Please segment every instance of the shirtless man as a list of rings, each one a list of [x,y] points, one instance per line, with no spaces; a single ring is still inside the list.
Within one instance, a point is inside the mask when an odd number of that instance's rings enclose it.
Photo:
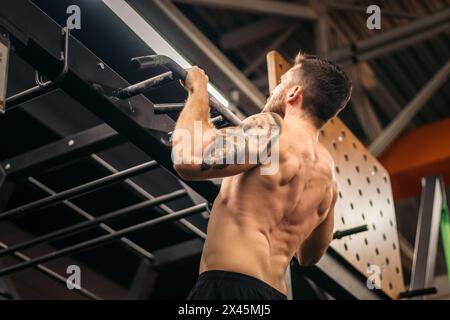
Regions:
[[[207,86],[208,78],[202,70],[196,67],[189,70],[186,81],[189,97],[176,125],[172,147],[186,151],[192,159],[185,159],[174,166],[179,175],[186,180],[201,180],[223,177],[220,193],[213,204],[200,265],[200,275],[196,284],[190,293],[188,299],[214,300],[219,299],[286,299],[287,290],[284,276],[291,259],[295,256],[301,265],[312,265],[318,262],[332,239],[334,218],[333,211],[337,193],[333,159],[327,150],[318,141],[319,131],[323,125],[345,107],[351,95],[351,82],[339,67],[318,57],[299,54],[296,58],[294,66],[282,77],[281,82],[274,90],[263,111],[244,120],[241,125],[227,130],[214,130],[215,134],[206,136],[200,146],[204,152],[201,156],[193,152],[193,145],[176,138],[177,130],[194,133],[194,121],[201,122],[203,131],[215,129],[209,122],[209,111]],[[233,129],[249,135],[255,131],[261,136],[271,136],[265,141],[269,154],[277,143],[279,151],[278,170],[273,174],[261,174],[261,169],[269,163],[224,163],[224,157],[237,152],[232,143],[224,143],[220,151],[210,143],[217,139],[231,139]],[[256,153],[255,144],[249,144],[244,146],[247,154]]]

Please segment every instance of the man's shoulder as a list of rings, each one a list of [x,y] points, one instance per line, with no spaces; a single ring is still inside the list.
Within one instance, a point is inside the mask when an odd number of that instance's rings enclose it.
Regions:
[[[322,164],[321,167],[326,168],[329,176],[332,183],[336,184],[335,165],[335,161],[330,152],[322,143],[318,142],[316,150],[317,158],[318,156],[318,161]]]
[[[316,146],[316,152],[317,154],[320,158],[320,160],[325,161],[331,165],[334,166],[334,159],[331,154],[329,150],[325,146],[324,144],[319,141]]]
[[[272,112],[262,112],[253,115],[243,120],[242,124],[245,125],[259,125],[268,124],[271,126],[275,126],[281,128],[283,124],[283,120],[284,121],[282,117],[276,113]]]

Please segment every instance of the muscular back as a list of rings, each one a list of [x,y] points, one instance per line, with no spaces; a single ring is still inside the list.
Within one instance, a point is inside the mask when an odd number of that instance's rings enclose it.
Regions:
[[[304,130],[290,127],[281,120],[280,150],[279,169],[274,175],[260,175],[260,167],[254,167],[247,171],[223,179],[221,190],[213,205],[199,272],[210,270],[221,270],[237,272],[256,277],[282,292],[286,293],[284,277],[287,266],[294,255],[298,257],[301,263],[310,260],[315,262],[323,253],[331,239],[333,224],[332,209],[335,199],[335,180],[333,174],[334,163],[328,151]]]

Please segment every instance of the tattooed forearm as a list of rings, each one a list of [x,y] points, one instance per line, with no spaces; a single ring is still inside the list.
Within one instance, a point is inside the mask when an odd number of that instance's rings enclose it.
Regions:
[[[218,141],[217,140],[205,149],[204,155],[200,169],[202,171],[206,171],[212,169],[225,169],[228,165],[226,159],[226,154],[227,150],[226,147],[222,146],[217,147],[216,145]]]

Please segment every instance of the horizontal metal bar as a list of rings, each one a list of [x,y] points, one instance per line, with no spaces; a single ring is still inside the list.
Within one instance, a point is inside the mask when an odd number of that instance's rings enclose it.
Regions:
[[[54,252],[49,253],[36,258],[34,258],[29,261],[10,266],[0,270],[0,277],[46,262],[68,255],[82,252],[91,248],[100,246],[140,230],[165,223],[170,222],[207,210],[206,204],[200,204],[195,206],[185,209],[132,226],[118,231],[112,234],[106,235],[79,243]]]
[[[185,80],[187,75],[187,71],[180,66],[172,59],[166,56],[162,55],[149,55],[145,56],[133,57],[130,62],[133,68],[138,70],[142,70],[149,69],[157,67],[164,67],[171,71],[173,75],[174,79],[181,80]]]
[[[61,192],[27,204],[21,206],[4,212],[0,214],[0,221],[13,218],[23,214],[50,206],[65,200],[73,198],[100,188],[102,188],[121,181],[128,178],[141,174],[157,167],[158,165],[156,161],[150,161],[145,163],[99,179],[87,183]]]
[[[6,103],[5,107],[6,113],[17,107],[21,104],[43,96],[43,95],[58,89],[57,87],[42,87],[37,85],[37,86],[32,87],[23,91],[6,98]]]
[[[36,270],[58,282],[59,282],[65,286],[67,286],[67,279],[49,268],[41,264],[38,264],[34,266]],[[82,287],[78,290],[76,292],[88,298],[95,300],[102,300],[101,298],[88,290]],[[24,262],[28,262],[32,259],[20,252],[14,252],[14,257],[15,257]],[[0,241],[0,247],[5,249],[9,247],[5,244]]]
[[[185,80],[187,76],[187,71],[178,66],[178,65],[175,61],[168,57],[163,55],[153,55],[149,56],[133,58],[132,61],[139,61],[140,68],[146,67],[144,68],[159,67],[163,66],[167,68],[172,71],[175,77],[180,79]],[[211,107],[215,109],[225,118],[233,125],[240,125],[241,121],[237,116],[224,106],[215,98],[211,95],[209,95],[209,103]]]
[[[176,113],[180,113],[184,107],[185,104],[183,103],[162,103],[160,104],[155,104],[154,106],[154,110],[155,114],[165,114]]]
[[[175,4],[169,1],[128,0],[128,4],[146,20],[163,32],[166,39],[176,44],[178,40],[186,44],[187,58],[198,61],[202,61],[202,66],[207,70],[210,77],[215,79],[216,86],[228,89],[230,80],[234,87],[238,89],[242,95],[243,101],[249,101],[242,105],[246,114],[252,114],[256,112],[260,112],[266,101],[266,97],[252,83],[192,22],[177,8]],[[136,28],[135,32],[140,32]]]
[[[194,225],[186,219],[179,219],[179,223],[198,237],[202,239],[206,239],[206,233],[198,228],[198,227]],[[123,182],[135,191],[142,196],[148,199],[154,199],[155,197],[147,191],[130,179],[128,179]],[[97,155],[92,155],[92,159],[112,173],[118,172],[118,170]],[[169,214],[173,213],[174,211],[166,205],[162,203],[159,207],[164,213]]]
[[[210,122],[214,124],[216,124],[224,121],[224,120],[223,116],[219,115],[219,116],[214,117],[210,119]]]
[[[154,106],[154,110],[155,114],[171,114],[180,113],[184,107],[185,103],[164,103],[162,104],[155,104]],[[215,124],[221,122],[225,121],[224,116],[220,115],[210,119],[211,123]],[[171,134],[171,132],[168,133]]]
[[[1,161],[0,165],[5,171],[9,178],[15,180],[22,179],[43,171],[77,159],[88,156],[93,153],[101,151],[127,141],[115,131],[105,124],[101,124],[92,128],[88,129],[67,137],[20,155]]]
[[[366,231],[368,231],[368,227],[367,224],[365,225],[363,225],[348,229],[335,231],[333,235],[333,239],[340,239],[344,237],[359,233]]]
[[[145,93],[146,92],[157,87],[168,83],[173,80],[173,75],[171,71],[169,71],[159,75],[143,81],[118,90],[117,95],[120,99],[127,99],[136,95]]]
[[[97,226],[101,223],[108,222],[115,219],[138,212],[140,210],[146,209],[171,201],[175,200],[184,196],[187,194],[186,190],[182,189],[171,193],[157,197],[153,199],[144,201],[140,203],[123,208],[101,216],[88,221],[85,221],[68,227],[59,229],[50,233],[40,236],[24,242],[9,246],[9,248],[4,250],[0,250],[0,256],[3,256],[12,252],[25,249],[44,242],[49,242],[65,238],[92,228]]]
[[[153,254],[148,251],[127,238],[121,238],[120,240],[125,246],[138,255],[145,259],[152,260],[155,258]],[[90,214],[82,209],[71,202],[67,200],[61,202],[80,216],[88,220],[93,220],[96,218]],[[29,182],[39,189],[51,195],[56,194],[56,192],[51,189],[35,179],[31,177],[27,179]],[[114,233],[116,230],[103,223],[99,223],[99,227],[104,230],[108,233]]]
[[[431,288],[426,288],[414,290],[410,290],[403,292],[400,293],[399,297],[402,298],[408,298],[419,297],[427,295],[435,294],[438,292],[437,288],[433,287],[429,287]]]

